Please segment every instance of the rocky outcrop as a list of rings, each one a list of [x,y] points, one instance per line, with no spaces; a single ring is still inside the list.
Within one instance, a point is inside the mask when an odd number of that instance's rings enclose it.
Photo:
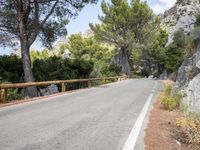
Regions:
[[[200,1],[198,0],[178,0],[174,7],[173,7],[164,13],[161,17],[162,26],[165,27],[169,34],[168,38],[168,42],[167,45],[168,45],[173,42],[173,38],[175,33],[180,30],[182,30],[186,33],[184,34],[190,34],[194,27],[194,23],[196,22],[196,15],[200,13]]]
[[[179,85],[179,87],[187,86],[188,85],[190,80],[194,78],[199,72],[200,74],[200,70],[197,66],[197,63],[200,59],[200,45],[199,43],[199,48],[197,52],[191,57],[185,59],[182,64],[178,71],[177,79],[176,80]]]
[[[197,76],[192,79],[189,83],[188,87],[186,89],[186,97],[184,99],[186,100],[184,101],[187,107],[189,112],[198,112],[199,114],[200,110],[200,74],[197,75]]]
[[[40,89],[40,92],[42,96],[54,94],[59,92],[58,87],[55,85],[53,84],[47,87],[48,88]]]
[[[184,97],[184,102],[188,112],[200,112],[200,40],[198,39],[199,40],[198,44],[197,51],[192,57],[185,59],[182,65],[179,69],[178,75],[177,78],[177,84],[179,87],[180,88],[184,90],[182,90]]]
[[[200,31],[195,35],[197,35],[195,38],[198,44],[197,45],[196,51],[192,56],[188,56],[183,62],[180,68],[179,68],[176,80],[177,82],[178,88],[181,89],[184,94],[184,102],[186,107],[187,105],[187,109],[190,113],[190,111],[200,112]],[[162,26],[166,28],[169,34],[168,38],[168,42],[167,45],[168,45],[173,42],[173,38],[175,33],[178,31],[183,30],[186,35],[190,35],[194,29],[194,25],[196,21],[196,15],[200,13],[200,0],[177,0],[176,4],[162,15],[161,16]]]

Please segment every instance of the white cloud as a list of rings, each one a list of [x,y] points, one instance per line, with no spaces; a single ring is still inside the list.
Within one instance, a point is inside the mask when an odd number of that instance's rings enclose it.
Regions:
[[[171,7],[175,4],[176,0],[160,0],[158,1],[162,3],[166,5],[164,6]]]
[[[151,6],[151,7],[153,10],[155,14],[163,13],[165,11],[170,8],[175,4],[176,0],[158,0],[158,3],[154,5]]]
[[[166,9],[166,7],[165,6],[156,4],[156,5],[151,6],[152,9],[155,14],[159,14],[164,12]]]

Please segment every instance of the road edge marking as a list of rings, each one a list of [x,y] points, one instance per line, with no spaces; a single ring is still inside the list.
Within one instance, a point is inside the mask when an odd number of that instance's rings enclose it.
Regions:
[[[153,97],[153,93],[154,93],[157,86],[157,82],[156,82],[152,90],[152,91],[148,97],[146,102],[136,121],[129,135],[128,139],[127,139],[125,144],[123,148],[121,149],[124,150],[134,150],[139,134],[143,124],[145,118],[147,113]]]

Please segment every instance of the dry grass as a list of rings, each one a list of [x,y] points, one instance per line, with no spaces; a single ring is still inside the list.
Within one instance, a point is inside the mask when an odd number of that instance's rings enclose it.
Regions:
[[[186,117],[183,117],[182,113],[178,110],[176,109],[173,111],[167,111],[165,105],[164,107],[161,103],[166,94],[171,95],[171,90],[172,89],[168,88],[170,90],[166,90],[162,92],[161,93],[157,99],[157,101],[155,102],[153,110],[151,112],[150,118],[148,126],[146,130],[145,143],[145,150],[200,150],[200,120],[198,116],[193,114]],[[173,84],[173,82],[169,81],[161,81],[163,82],[165,86],[169,86]],[[179,100],[179,96],[175,98]]]
[[[176,123],[178,128],[177,132],[180,142],[181,142],[188,145],[189,148],[193,150],[200,150],[200,120],[197,118],[193,116],[188,116],[190,117],[184,117],[178,118]]]

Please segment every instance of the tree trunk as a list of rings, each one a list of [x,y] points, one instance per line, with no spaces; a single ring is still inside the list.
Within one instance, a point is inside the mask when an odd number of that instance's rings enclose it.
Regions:
[[[131,67],[129,58],[129,54],[128,51],[122,48],[121,47],[120,53],[115,56],[114,56],[112,60],[115,64],[119,65],[122,69],[122,74],[124,74],[128,76],[131,76]]]
[[[127,74],[125,75],[131,76],[131,68],[129,60],[128,52],[125,50],[123,50],[121,56],[122,54],[121,58],[122,56],[121,60],[122,58],[122,74]]]
[[[25,82],[34,82],[34,79],[31,66],[30,51],[29,53],[30,46],[27,45],[29,44],[25,44],[27,43],[21,40],[21,52],[23,67],[24,72],[24,76]],[[27,89],[26,87],[25,94],[25,95],[32,98],[32,97],[36,97],[38,95],[37,92],[37,88],[35,87],[28,87]]]

